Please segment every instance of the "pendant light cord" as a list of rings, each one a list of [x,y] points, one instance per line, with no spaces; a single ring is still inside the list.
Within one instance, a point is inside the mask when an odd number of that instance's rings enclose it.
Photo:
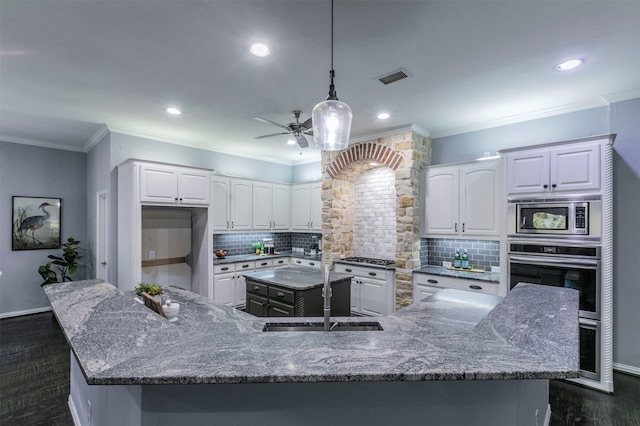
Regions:
[[[333,61],[334,51],[334,0],[331,0],[331,58],[330,81],[330,87],[328,95],[327,100],[338,100],[336,91],[335,90],[334,81],[335,74]]]

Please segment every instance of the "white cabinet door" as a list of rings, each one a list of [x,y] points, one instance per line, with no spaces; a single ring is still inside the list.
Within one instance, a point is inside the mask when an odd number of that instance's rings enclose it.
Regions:
[[[550,164],[550,176],[551,190],[556,192],[563,191],[573,191],[596,190],[600,188],[600,168],[601,161],[600,154],[600,144],[584,144],[562,148],[556,148],[551,151]]]
[[[231,180],[230,213],[230,221],[231,223],[230,230],[235,231],[244,231],[252,229],[252,183],[249,181]]]
[[[546,149],[536,149],[525,152],[510,154],[507,157],[507,185],[509,194],[530,193],[542,192],[547,191],[549,184],[549,166],[550,162],[549,151]]]
[[[416,285],[414,289],[414,293],[413,297],[415,302],[419,302],[441,290],[441,288],[423,285]]]
[[[367,315],[374,316],[381,316],[385,315],[385,282],[379,280],[361,279],[359,280],[360,292],[360,312]]]
[[[305,183],[304,185],[296,185],[292,187],[291,198],[291,206],[292,230],[310,230],[311,187]]]
[[[230,222],[230,181],[227,179],[213,178],[211,183],[212,203],[212,231],[226,231],[230,230],[231,223]]]
[[[177,204],[194,205],[208,205],[210,200],[209,189],[209,173],[205,171],[199,170],[160,165],[146,164],[140,166],[140,183],[141,187],[140,196],[140,201],[173,205]]]
[[[310,185],[310,217],[311,227],[313,230],[320,231],[322,230],[322,201],[321,197],[322,191],[322,183],[314,183]]]
[[[512,152],[507,154],[507,189],[509,194],[537,194],[546,195],[557,192],[576,192],[588,190],[596,190],[600,189],[601,173],[601,144],[590,142],[588,143],[572,143],[560,146],[527,150]]]
[[[253,229],[258,230],[271,230],[272,214],[272,188],[271,184],[258,182],[253,182],[252,199],[253,216],[252,214]]]
[[[177,181],[178,171],[176,167],[149,165],[142,165],[140,168],[140,201],[145,202],[150,202],[168,204],[176,204],[178,201],[178,192]]]
[[[457,166],[449,168],[437,168],[427,170],[426,177],[426,183],[425,220],[427,233],[431,235],[436,234],[457,234],[459,231],[458,219],[459,213],[459,197],[458,193],[459,183],[459,174]]]
[[[179,169],[178,172],[178,193],[179,203],[183,204],[198,205],[208,205],[210,201],[210,192],[209,188],[210,174],[207,172],[195,170]]]
[[[214,302],[224,304],[228,306],[233,306],[235,297],[235,273],[224,274],[214,275],[213,286],[213,292]]]
[[[478,164],[462,167],[460,171],[460,217],[459,230],[463,236],[470,235],[476,235],[499,236],[499,186],[499,176],[497,163],[489,164],[486,160]]]
[[[272,216],[271,218],[273,230],[285,230],[289,229],[290,223],[290,185],[284,185],[274,184],[272,187]]]

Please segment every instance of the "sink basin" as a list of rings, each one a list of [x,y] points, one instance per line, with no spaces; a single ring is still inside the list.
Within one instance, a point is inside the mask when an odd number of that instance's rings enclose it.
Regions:
[[[265,332],[287,332],[310,331],[324,331],[324,326],[322,322],[295,322],[293,323],[266,323],[262,331]],[[331,331],[383,331],[382,326],[377,322],[334,322],[332,325]]]

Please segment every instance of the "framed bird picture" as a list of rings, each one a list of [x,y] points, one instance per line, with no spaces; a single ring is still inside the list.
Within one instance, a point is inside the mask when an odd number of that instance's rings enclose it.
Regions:
[[[56,249],[61,247],[61,198],[31,197],[13,196],[12,237],[12,250]]]

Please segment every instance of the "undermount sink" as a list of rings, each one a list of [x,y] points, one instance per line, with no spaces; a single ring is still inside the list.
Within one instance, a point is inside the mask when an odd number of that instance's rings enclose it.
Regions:
[[[324,331],[324,324],[321,322],[295,322],[293,323],[266,323],[262,331],[265,332],[287,332],[310,331]],[[332,323],[330,331],[384,331],[379,322],[338,322],[336,323]]]

